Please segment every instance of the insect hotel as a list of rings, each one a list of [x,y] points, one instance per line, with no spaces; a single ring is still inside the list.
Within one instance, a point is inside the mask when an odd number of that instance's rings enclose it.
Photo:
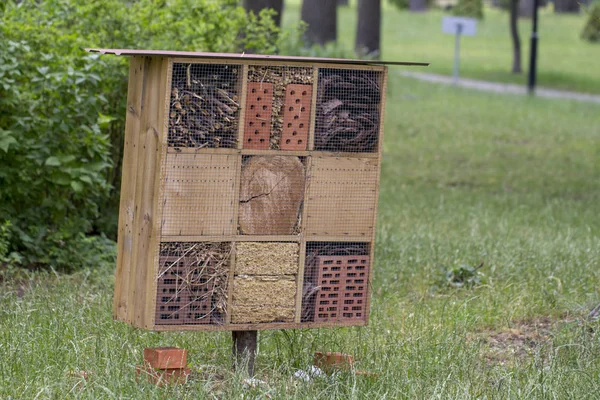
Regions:
[[[115,318],[141,328],[156,330],[243,330],[359,326],[368,322],[382,144],[387,66],[367,61],[228,54],[119,50],[90,50],[105,53],[130,56],[129,83],[119,223],[118,248],[114,310]]]

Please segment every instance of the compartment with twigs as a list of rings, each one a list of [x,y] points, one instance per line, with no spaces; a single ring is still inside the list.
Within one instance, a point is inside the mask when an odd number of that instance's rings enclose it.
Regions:
[[[312,96],[312,87],[314,80],[313,67],[249,65],[248,70],[248,81],[246,114],[244,132],[244,148],[266,150],[270,149],[291,150],[307,150]]]
[[[366,319],[366,305],[370,264],[369,243],[319,242],[309,242],[306,246],[306,254],[303,285],[301,322],[339,322],[356,320],[360,321]]]
[[[314,150],[322,151],[368,153],[377,151],[379,142],[380,118],[380,106],[382,99],[382,79],[383,75],[381,71],[320,68],[319,73],[317,91],[316,116],[314,139]]]
[[[172,147],[190,148],[236,148],[240,108],[240,100],[239,91],[241,87],[242,71],[241,65],[221,64],[173,63],[170,99],[168,145]]]
[[[159,269],[157,277],[156,318],[156,325],[213,324],[224,324],[226,315],[228,279],[232,249],[232,243],[190,242],[174,242],[160,244]]]

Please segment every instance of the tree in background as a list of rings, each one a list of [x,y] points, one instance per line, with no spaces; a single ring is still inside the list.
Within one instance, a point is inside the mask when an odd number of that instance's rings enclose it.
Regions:
[[[426,11],[431,4],[434,0],[388,0],[390,4],[394,5],[396,7],[401,10],[409,10],[413,12],[421,12]]]
[[[329,42],[335,42],[337,38],[337,0],[304,0],[302,5],[301,14],[301,20],[308,24],[305,34],[306,41],[308,45],[316,44],[323,45]]]
[[[379,59],[380,51],[380,38],[381,16],[381,7],[380,0],[358,0],[358,22],[355,48],[358,54],[363,55],[368,55]]]
[[[483,19],[483,0],[459,0],[456,6],[452,10],[453,15],[460,16],[470,17],[472,18]]]
[[[582,39],[592,42],[600,42],[600,2],[596,2],[589,11],[590,13],[589,17],[581,35]]]
[[[409,10],[412,12],[423,12],[427,10],[427,0],[409,0]]]
[[[246,10],[254,12],[254,14],[258,15],[262,9],[268,8],[272,9],[277,13],[272,16],[277,27],[281,27],[281,16],[283,9],[283,0],[244,0],[243,5]]]
[[[511,37],[513,45],[513,56],[512,73],[518,74],[522,73],[521,62],[521,52],[520,39],[518,31],[518,27],[517,22],[518,22],[519,0],[510,0],[510,27]]]
[[[554,9],[555,13],[579,13],[580,9],[580,0],[554,0]]]

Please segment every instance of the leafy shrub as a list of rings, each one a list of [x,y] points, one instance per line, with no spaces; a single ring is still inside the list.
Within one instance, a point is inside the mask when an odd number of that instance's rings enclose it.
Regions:
[[[477,267],[470,266],[466,264],[462,264],[455,267],[440,266],[442,276],[440,278],[438,283],[440,287],[448,286],[454,288],[463,288],[461,287],[470,288],[485,283],[483,274],[480,271],[484,264],[482,261]]]
[[[410,7],[410,0],[388,0],[390,4],[394,5],[396,7],[401,10],[408,10]],[[427,9],[428,8],[432,7],[435,5],[435,1],[433,0],[426,0]]]
[[[0,206],[0,216],[10,222],[4,251],[15,255],[14,259],[24,265],[50,266],[60,269],[72,269],[106,260],[109,243],[104,236],[86,236],[103,232],[114,237],[117,217],[128,69],[126,58],[86,54],[82,49],[88,47],[134,48],[235,52],[247,46],[264,53],[275,52],[278,32],[268,11],[248,16],[235,0],[142,0],[134,1],[112,0],[25,0],[18,2],[2,1],[0,35]]]
[[[589,16],[585,26],[581,34],[582,39],[592,42],[600,42],[600,1],[598,1],[590,7],[589,12]]]
[[[479,19],[483,19],[483,0],[459,0],[456,6],[452,10],[453,15],[460,16],[469,17]]]

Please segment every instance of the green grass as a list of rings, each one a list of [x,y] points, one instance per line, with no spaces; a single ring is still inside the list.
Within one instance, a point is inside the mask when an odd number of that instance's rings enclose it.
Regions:
[[[156,333],[135,329],[112,320],[113,265],[69,276],[50,274],[25,282],[11,281],[0,287],[0,398],[30,399],[170,398],[265,398],[264,392],[275,398],[367,399],[430,398],[458,399],[597,398],[600,388],[600,323],[585,323],[585,313],[600,300],[600,129],[597,105],[476,93],[412,81],[391,73],[389,88],[371,321],[369,327],[361,328],[261,332],[256,376],[269,384],[263,389],[243,390],[241,376],[230,373],[230,335],[226,333]],[[189,363],[214,373],[209,381],[197,379],[182,387],[160,388],[134,382],[134,366],[141,363],[143,347],[175,344],[189,349]],[[315,350],[348,352],[357,356],[357,368],[381,374],[373,380],[349,374],[303,383],[290,378],[297,368],[307,368]],[[453,290],[440,284],[439,265],[477,264],[484,259],[485,284],[472,289]],[[95,374],[87,383],[67,373],[82,370]]]
[[[559,15],[543,9],[540,13],[539,32],[538,86],[591,93],[600,93],[600,45],[582,41],[579,36],[586,21],[586,15]],[[383,0],[384,8],[382,26],[382,59],[398,61],[420,61],[432,63],[428,68],[415,68],[414,71],[452,75],[454,54],[454,36],[441,33],[441,23],[444,13],[438,9],[424,13],[413,13],[398,10]],[[522,45],[523,75],[510,74],[512,63],[512,46],[509,34],[508,13],[497,9],[485,8],[485,20],[478,23],[477,35],[473,37],[463,37],[461,41],[461,58],[460,73],[462,77],[526,85],[529,60],[529,40],[531,32],[531,20],[520,20],[519,28]],[[355,39],[356,19],[356,8],[340,7],[338,14],[338,40],[344,47],[353,48]],[[284,13],[284,26],[291,26],[299,20],[300,1],[287,1]]]

